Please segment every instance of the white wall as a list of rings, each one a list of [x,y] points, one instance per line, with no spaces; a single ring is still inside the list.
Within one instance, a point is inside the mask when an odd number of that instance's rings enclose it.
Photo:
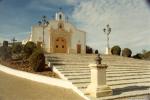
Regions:
[[[62,21],[64,24],[64,29],[69,32],[72,31],[71,44],[71,49],[77,50],[77,44],[81,44],[81,47],[82,51],[85,50],[86,33],[82,31],[76,29],[76,27],[75,27],[71,24],[67,22]],[[49,23],[50,23],[46,29],[45,27],[44,34],[45,32],[44,36],[45,46],[46,50],[50,50],[50,30],[51,28],[56,29],[58,29],[58,25],[59,21],[53,20],[49,21]],[[43,31],[42,27],[38,26],[39,25],[34,25],[32,28],[32,38],[33,42],[37,43],[37,41],[41,41],[42,43],[43,39]]]

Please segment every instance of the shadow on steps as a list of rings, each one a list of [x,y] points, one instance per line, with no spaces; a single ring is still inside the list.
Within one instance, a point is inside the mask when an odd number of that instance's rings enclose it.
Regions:
[[[133,92],[131,91],[144,90],[148,90],[146,89],[150,88],[149,86],[130,86],[122,88],[117,88],[113,90],[113,95],[118,95],[124,92],[129,92],[129,91]]]

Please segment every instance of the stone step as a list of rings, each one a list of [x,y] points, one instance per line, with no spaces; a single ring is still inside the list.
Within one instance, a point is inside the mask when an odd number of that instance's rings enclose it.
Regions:
[[[81,58],[88,57],[88,58],[93,57],[91,58],[98,56],[96,55],[86,55],[88,54],[84,55],[70,55],[72,54],[66,55],[60,55],[54,54],[56,55],[44,55],[47,57],[55,57],[64,58],[73,57],[77,57]],[[138,59],[134,59],[120,56],[116,56],[110,55],[111,56],[101,55],[102,58],[107,58],[107,59],[111,58],[115,59],[116,58],[125,59],[136,60]]]
[[[142,66],[146,67],[150,67],[150,65],[146,64],[141,64],[143,65],[137,64],[110,64],[110,66],[115,66],[115,67],[119,66],[126,67],[139,67],[144,68]]]
[[[127,67],[123,66],[125,67],[120,66],[122,67],[116,66],[118,67],[114,66],[109,66],[107,70],[108,71],[123,71],[127,70],[125,71],[130,70],[150,70],[150,67],[135,67],[137,66],[131,67]],[[65,65],[67,66],[63,65],[65,66],[54,66],[58,69],[61,70],[72,70],[70,69],[75,70],[80,70],[78,69],[85,70],[83,69],[87,70],[91,68],[90,67],[84,66],[77,66]]]
[[[141,68],[141,65],[136,66],[138,65],[108,65],[108,69],[119,69],[117,68],[122,69],[140,69],[138,68],[142,69],[146,68],[150,68],[150,66],[148,65],[143,65]],[[54,65],[54,67],[60,68],[58,67],[62,68],[60,67],[66,68],[64,67],[70,68],[74,68],[87,67],[89,68],[88,64],[70,64],[72,65],[68,64],[65,64],[61,65]]]
[[[116,82],[122,83],[127,81],[128,84],[130,82],[128,81],[134,82],[136,80],[141,80],[146,79],[144,80],[148,79],[147,80],[149,79],[150,82],[150,76],[143,76],[137,77],[133,76],[135,77],[124,77],[118,78],[120,77],[108,78],[106,79],[108,84],[109,83],[115,84],[113,82],[117,83]],[[80,83],[90,83],[91,82],[90,78],[85,78],[87,79],[83,78],[77,78],[75,79],[71,79],[71,81],[73,84]],[[69,78],[69,80],[70,80],[70,79]]]
[[[150,74],[148,75],[142,75],[139,77],[131,75],[133,76],[126,76],[118,77],[120,76],[116,77],[108,77],[107,75],[107,79],[105,80],[110,81],[122,80],[126,80],[139,79],[143,79],[150,78]],[[71,76],[69,77],[68,75],[67,79],[70,80],[82,80],[83,79],[84,80],[85,79],[89,81],[90,83],[90,75],[85,75],[83,76]]]
[[[79,71],[83,71],[81,70],[86,71],[90,71],[90,68],[58,68],[59,71],[72,71],[74,70]]]
[[[78,76],[81,75],[79,76],[85,75],[89,75],[90,77],[90,73],[66,73],[63,75],[67,77],[70,76]]]
[[[127,80],[116,81],[112,81],[108,82],[110,81],[107,82],[109,86],[121,85],[125,84],[129,84],[138,83],[136,84],[143,83],[149,83],[150,81],[150,79],[135,79],[133,80],[129,80],[125,81]]]
[[[66,58],[64,59],[76,58],[80,58],[85,59],[90,58],[94,58],[97,56],[65,56],[67,55],[63,56],[62,55],[58,56],[54,55],[56,56],[47,56],[46,54],[46,57],[51,59],[52,58],[57,59],[55,58],[60,59]],[[125,60],[130,61],[136,61],[147,62],[144,60],[140,60],[129,58],[124,57],[126,58],[123,57],[118,57],[112,56],[108,57],[104,56],[101,56],[103,60],[107,60],[110,59],[114,60],[117,59],[127,61]]]
[[[89,76],[91,75],[86,76],[88,75],[83,75],[81,76],[68,76],[67,79],[70,80],[76,80],[85,79],[89,79],[89,81],[91,77]]]
[[[150,75],[150,73],[145,73],[145,72],[137,72],[135,73],[135,72],[132,72],[132,73],[131,72],[130,73],[117,73],[117,72],[112,74],[106,74],[107,77],[108,79],[109,77],[112,78],[112,77],[123,77],[123,76],[140,76],[140,75]],[[82,75],[87,75],[87,76],[90,76],[90,73],[82,73],[81,71],[80,73],[64,73],[65,76],[67,77],[69,77],[69,76],[72,77],[72,76],[82,76]],[[62,74],[63,74],[63,73]]]
[[[128,82],[124,83],[120,83],[116,84],[118,83],[115,84],[107,83],[112,89],[125,88],[123,87],[134,86],[150,86],[150,80],[145,81],[137,82],[138,81],[127,83]],[[74,85],[78,87],[79,89],[83,89],[82,90],[87,88],[87,86],[91,83],[83,82],[81,83],[74,83]]]
[[[79,70],[74,70],[68,71],[70,70],[65,70],[60,72],[64,74],[67,73],[90,73],[90,70],[83,70],[77,71]]]
[[[130,68],[126,69],[116,68],[109,68],[108,67],[107,72],[122,71],[129,71],[142,70],[142,71],[145,70],[150,70],[150,68]],[[56,68],[60,71],[71,71],[75,70],[78,71],[85,70],[89,71],[91,69],[88,67],[83,67],[85,68],[81,67],[83,68],[78,67],[80,68],[72,67],[59,67],[58,69],[58,67]]]
[[[78,68],[82,67],[83,68],[87,68],[89,66],[81,65],[72,65],[66,64],[68,65],[54,65],[54,67],[61,68],[61,67],[66,68],[64,67],[71,68]]]
[[[150,65],[138,65],[140,64],[136,65],[125,65],[119,64],[113,65],[112,64],[108,65],[109,67],[107,68],[145,68],[145,67],[150,68]],[[69,65],[69,63],[64,64],[66,65],[60,65],[62,66],[55,65],[55,67],[84,67],[88,67],[88,64],[85,64],[85,66],[83,64],[79,65]],[[142,67],[142,66],[143,66],[143,67]]]
[[[90,64],[84,63],[76,63],[68,62],[70,63],[60,62],[50,62],[54,65],[83,65],[88,66]]]
[[[77,56],[71,57],[72,56],[68,57],[67,56],[61,57],[56,57],[52,56],[50,57],[46,57],[47,59],[52,60],[60,60],[58,59],[63,60],[68,60],[66,59],[71,60],[76,60],[81,59],[82,60],[93,59],[93,61],[96,57],[97,56],[93,57],[77,57],[79,56],[75,57]],[[125,62],[129,61],[133,62],[137,62],[135,59],[131,59],[131,60],[127,58],[126,59],[120,58],[116,58],[112,57],[108,58],[102,57],[103,60],[106,61],[104,60],[108,61],[106,60],[115,61],[119,61],[117,60]],[[139,62],[145,62],[147,61],[142,61],[142,60]]]
[[[51,62],[52,64],[57,65],[82,65],[87,66],[92,63],[90,62]],[[133,64],[129,63],[131,64],[119,63],[113,63],[109,64],[109,63],[102,62],[103,64],[107,64],[109,66],[121,66],[122,64],[123,67],[127,66],[132,66],[130,67],[135,66],[139,67],[137,66],[142,67],[143,66],[150,67],[150,64],[145,65],[147,64]],[[47,61],[47,63],[48,63],[48,62]],[[123,66],[123,65],[124,65],[125,66]]]
[[[131,73],[146,73],[150,72],[149,70],[142,70],[138,71],[136,70],[133,70],[129,71],[118,71],[120,72],[113,71],[115,72],[111,71],[107,71],[107,74],[118,74]],[[63,70],[65,71],[62,71],[60,72],[64,74],[69,73],[90,73],[90,70]]]
[[[150,82],[150,79],[144,79],[138,78],[140,79],[131,79],[125,80],[121,80],[109,81],[108,79],[107,83],[109,86],[120,85],[126,84],[139,83],[145,83]],[[85,79],[83,80],[77,80],[79,81],[72,80],[71,82],[74,84],[89,84],[90,83],[89,79]]]
[[[97,99],[89,97],[91,98],[89,99],[95,100],[149,100],[149,96],[150,90],[148,89],[144,90],[134,90],[122,93],[120,95],[116,95],[104,97],[102,97],[99,99],[97,97]]]
[[[150,63],[144,63],[138,62],[140,63],[134,62],[130,62],[116,61],[112,61],[106,60],[108,61],[103,60],[102,63],[105,63],[110,65],[114,64],[118,64],[129,65],[140,65],[138,64],[143,65],[150,65]],[[96,61],[92,60],[86,59],[88,60],[78,60],[80,61],[76,60],[66,60],[66,61],[64,60],[60,61],[62,60],[56,61],[58,60],[53,60],[49,62],[53,62],[57,63],[57,62],[61,63],[65,63],[74,62],[74,63],[83,62],[83,63],[87,62],[88,65],[89,61],[91,63],[96,63],[94,62]]]
[[[63,57],[62,58],[52,57],[48,57],[50,58],[47,57],[46,59],[51,61],[55,60],[53,61],[80,61],[78,60],[89,61],[87,60],[95,61],[95,58],[87,58],[89,57],[85,58],[80,58],[82,57],[76,58],[70,58],[72,57],[69,58],[65,57],[67,58]],[[121,62],[122,61],[124,63],[131,63],[129,62],[134,63],[148,63],[150,62],[141,61],[139,62],[132,60],[125,59],[127,60],[123,59],[119,59],[121,58],[113,59],[115,58],[111,59],[102,58],[104,62],[105,61],[108,62],[109,61],[114,62],[112,61]]]
[[[60,55],[53,54],[55,55],[47,55],[45,56],[51,58],[52,57],[57,58],[68,58],[66,59],[71,58],[76,58],[76,57],[84,59],[82,58],[88,58],[88,60],[91,56],[93,58],[97,56],[95,55],[87,55],[89,56],[85,55],[66,55],[58,54]],[[106,59],[106,60],[110,59],[114,59],[118,58],[119,60],[130,61],[138,62],[141,61],[139,62],[144,62],[144,63],[149,61],[135,59],[131,58],[124,57],[116,56],[110,56],[102,55],[103,60]],[[49,56],[50,56],[50,57],[49,57]]]
[[[122,77],[135,76],[148,75],[149,77],[150,73],[127,73],[123,74],[125,73],[121,74],[116,74],[118,73],[114,74],[111,74],[107,75],[109,74],[105,75],[108,77],[106,78],[118,77]],[[89,75],[90,77],[90,74]]]
[[[111,72],[113,71],[107,71],[106,74],[119,74],[132,73],[149,73],[150,71],[148,70],[132,70],[130,71],[123,71],[115,72],[117,71]]]
[[[69,65],[65,66],[53,66],[59,69],[67,69],[65,70],[70,69],[90,69],[90,67],[84,66],[74,66]]]
[[[115,78],[124,78],[128,77],[128,78],[132,77],[143,76],[149,77],[150,75],[150,73],[143,73],[145,74],[141,73],[137,74],[138,73],[132,73],[128,74],[124,74],[126,75],[122,74],[116,74],[110,75],[106,75],[108,80],[110,77],[110,79]],[[81,78],[79,79],[86,78],[90,78],[90,74],[75,74],[71,75],[73,74],[69,74],[64,76],[67,76],[68,79],[72,79]]]

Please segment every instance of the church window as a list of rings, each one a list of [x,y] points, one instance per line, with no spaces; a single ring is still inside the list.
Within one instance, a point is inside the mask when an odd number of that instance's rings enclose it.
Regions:
[[[64,24],[62,23],[58,23],[58,29],[63,29],[64,28]]]
[[[62,15],[60,13],[59,17],[60,21],[62,19]]]

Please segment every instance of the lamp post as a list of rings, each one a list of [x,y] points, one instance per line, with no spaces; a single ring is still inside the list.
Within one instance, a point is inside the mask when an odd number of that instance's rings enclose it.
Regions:
[[[14,43],[17,41],[14,36],[12,39],[13,44]]]
[[[44,29],[48,26],[49,22],[46,20],[46,16],[42,16],[42,20],[38,22],[39,24],[39,26],[41,26],[43,30],[43,42],[42,40],[43,44],[42,42],[43,49],[44,47]]]
[[[11,41],[12,41],[12,45],[15,45],[13,44],[17,41],[14,36]]]
[[[107,43],[106,54],[110,54],[110,48],[109,41],[109,37],[111,30],[110,26],[109,25],[109,24],[105,26],[107,27],[103,29],[103,30],[107,37]]]

